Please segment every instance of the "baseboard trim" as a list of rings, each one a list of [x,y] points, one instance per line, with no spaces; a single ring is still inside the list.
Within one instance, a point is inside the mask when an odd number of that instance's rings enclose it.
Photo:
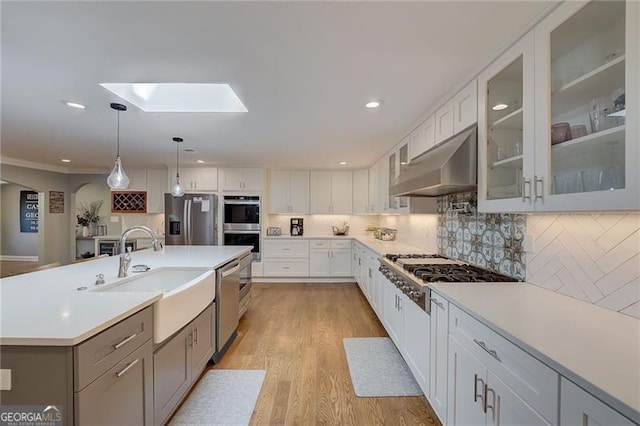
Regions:
[[[355,283],[355,279],[352,277],[294,277],[255,277],[255,276],[251,278],[253,283],[342,283],[346,284]]]
[[[39,260],[38,256],[24,256],[4,255],[0,255],[0,260],[3,261],[31,261],[36,262]]]

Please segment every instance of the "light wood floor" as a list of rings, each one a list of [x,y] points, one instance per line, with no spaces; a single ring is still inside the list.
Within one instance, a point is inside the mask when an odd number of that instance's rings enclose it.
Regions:
[[[8,261],[4,260],[0,262],[0,278],[16,275],[32,271],[34,268],[38,267],[38,262],[26,261]]]
[[[285,284],[253,285],[251,307],[240,322],[238,337],[220,363],[209,368],[224,369],[265,369],[267,373],[252,419],[251,425],[440,425],[425,397],[403,397],[361,398],[354,395],[342,342],[343,337],[370,337],[387,335],[376,316],[355,284]]]

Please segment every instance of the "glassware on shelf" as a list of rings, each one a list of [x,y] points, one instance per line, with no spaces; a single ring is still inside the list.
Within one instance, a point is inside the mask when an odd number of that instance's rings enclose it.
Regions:
[[[600,186],[602,177],[602,169],[595,169],[585,170],[581,172],[582,181],[582,185],[584,192],[589,192],[602,190]]]
[[[625,124],[626,113],[625,96],[625,92],[623,88],[618,88],[613,91],[611,95],[611,99],[613,103],[611,117],[615,117],[616,123],[617,125],[621,125]]]
[[[600,190],[612,190],[619,189],[623,188],[623,168],[620,166],[611,166],[601,172],[600,185]]]
[[[581,192],[581,183],[578,177],[580,175],[576,172],[566,173],[567,174],[555,175],[553,177],[553,182],[556,194],[563,194],[570,193]]]
[[[561,122],[563,123],[558,123],[552,124],[551,129],[551,143],[552,145],[564,142],[568,140],[572,139],[571,129],[569,123],[565,122]]]
[[[580,125],[571,126],[570,128],[572,139],[576,139],[587,135],[587,130],[585,125],[580,124]]]

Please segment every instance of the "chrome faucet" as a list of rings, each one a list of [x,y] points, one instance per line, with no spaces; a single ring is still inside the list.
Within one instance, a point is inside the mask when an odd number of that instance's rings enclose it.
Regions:
[[[148,234],[152,239],[152,244],[154,251],[159,251],[162,249],[162,245],[151,229],[145,226],[134,226],[124,231],[119,242],[120,252],[118,277],[120,278],[128,276],[128,271],[131,260],[130,250],[126,251],[126,240],[129,234],[136,231],[142,231]]]

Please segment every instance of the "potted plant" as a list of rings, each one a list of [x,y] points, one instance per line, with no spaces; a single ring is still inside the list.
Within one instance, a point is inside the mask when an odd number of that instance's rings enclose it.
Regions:
[[[90,204],[82,203],[78,208],[77,222],[82,228],[82,235],[85,237],[95,235],[95,228],[100,219],[100,211],[103,204],[103,200],[99,200],[88,203]]]

